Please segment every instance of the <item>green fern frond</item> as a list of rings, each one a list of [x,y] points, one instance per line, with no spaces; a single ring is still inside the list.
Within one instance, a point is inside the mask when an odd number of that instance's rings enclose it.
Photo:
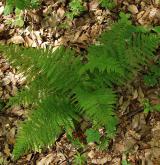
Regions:
[[[89,88],[85,86],[78,86],[75,90],[75,95],[76,93],[74,100],[78,101],[79,109],[81,109],[81,113],[83,114],[83,113],[88,117],[94,121],[94,120],[98,122],[99,124],[99,126],[108,125],[109,125],[109,120],[111,120],[111,118],[115,116],[114,110],[114,106],[116,103],[116,94],[111,90],[113,89],[102,88],[92,89],[94,88]],[[115,129],[115,127],[112,127],[112,129]],[[117,123],[116,121],[115,126]]]
[[[49,85],[47,84],[45,79],[41,77],[38,78],[40,79],[36,79],[31,82],[26,86],[22,87],[19,91],[15,96],[10,98],[8,104],[7,102],[7,106],[24,105],[26,106],[31,105],[36,105],[40,102],[46,97],[49,95],[50,91],[50,87],[46,85]]]
[[[22,123],[21,127],[20,127],[13,153],[15,159],[19,158],[20,155],[25,153],[29,150],[36,150],[34,151],[40,150],[42,147],[47,146],[45,147],[52,145],[63,129],[67,130],[69,129],[73,129],[74,125],[72,120],[77,118],[77,116],[75,112],[73,107],[69,104],[68,100],[64,98],[55,96],[51,96],[43,100],[43,101],[36,110],[35,109],[29,117],[29,119]]]
[[[99,39],[98,44],[90,46],[88,50],[88,63],[81,69],[81,73],[88,71],[92,73],[97,72],[97,70],[106,77],[108,82],[109,80],[113,84],[119,85],[123,82],[125,82],[133,77],[133,74],[137,72],[141,66],[146,64],[152,57],[160,41],[159,42],[160,37],[158,35],[152,34],[146,31],[143,31],[131,24],[130,19],[129,21],[128,16],[121,14],[121,19],[117,23],[113,24],[110,30],[103,33]]]
[[[73,110],[74,105],[69,104],[70,96],[70,91],[76,87],[80,79],[79,70],[81,63],[79,59],[74,57],[74,52],[69,49],[59,48],[55,51],[29,48],[25,49],[21,47],[9,45],[9,46],[0,45],[0,50],[3,54],[11,63],[15,67],[16,67],[27,76],[27,82],[26,86],[22,88],[15,97],[12,97],[9,102],[9,105],[22,104],[29,105],[38,110],[32,111],[34,112],[29,115],[29,119],[24,122],[18,134],[16,145],[15,144],[13,155],[17,158],[29,150],[35,150],[47,145],[53,144],[56,137],[62,132],[62,128],[69,129],[74,128],[73,120],[77,119],[74,109]],[[31,135],[28,135],[28,131],[30,131]],[[66,104],[66,99],[68,101]],[[57,95],[59,96],[57,99]]]
[[[3,55],[11,62],[12,66],[17,67],[19,71],[25,75],[27,79],[27,83],[26,87],[22,88],[18,94],[14,97],[10,99],[9,105],[19,104],[23,104],[28,105],[33,103],[36,104],[49,95],[57,92],[61,92],[65,93],[76,86],[80,80],[79,69],[81,67],[81,63],[79,59],[74,57],[74,52],[69,49],[64,49],[63,47],[59,48],[52,53],[52,50],[48,50],[29,48],[25,49],[20,47],[11,45],[9,46],[0,45],[0,52],[3,52]]]

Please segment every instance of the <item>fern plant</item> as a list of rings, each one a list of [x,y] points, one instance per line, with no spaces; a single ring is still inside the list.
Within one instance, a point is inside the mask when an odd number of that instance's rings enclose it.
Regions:
[[[86,158],[82,153],[82,155],[79,153],[77,153],[74,157],[73,163],[77,165],[82,165],[86,164]]]
[[[145,65],[154,55],[154,52],[159,44],[159,36],[145,31],[132,25],[127,15],[121,14],[120,20],[112,26],[110,30],[103,33],[96,45],[93,45],[88,48],[88,64],[82,64],[79,58],[74,56],[75,54],[73,50],[62,47],[55,50],[48,50],[29,48],[25,48],[9,45],[0,45],[0,52],[10,61],[13,66],[18,68],[19,72],[23,73],[27,80],[26,86],[19,91],[16,96],[11,98],[8,105],[24,104],[29,106],[32,110],[29,114],[28,119],[22,123],[19,129],[15,146],[13,152],[14,158],[17,159],[23,154],[31,150],[38,151],[44,147],[51,146],[62,131],[70,132],[75,129],[75,124],[81,116],[85,116],[92,121],[97,123],[97,127],[105,126],[107,137],[112,138],[115,133],[116,127],[118,121],[114,111],[117,97],[113,89],[114,85],[122,85],[136,74],[144,64]]]
[[[115,104],[115,96],[114,92],[110,89],[101,88],[94,85],[89,82],[89,76],[86,74],[80,75],[80,69],[82,65],[79,59],[74,57],[73,51],[67,49],[61,48],[53,52],[50,50],[47,51],[30,48],[27,49],[19,47],[11,46],[7,46],[1,45],[0,49],[7,58],[11,61],[13,66],[18,66],[20,72],[26,71],[24,73],[27,77],[28,82],[27,86],[23,89],[14,97],[10,99],[8,105],[14,105],[19,104],[32,105],[32,107],[35,111],[29,115],[29,119],[22,124],[17,137],[17,142],[14,149],[13,153],[16,159],[22,154],[26,152],[30,149],[39,150],[43,147],[48,145],[53,144],[54,141],[63,130],[69,130],[74,129],[74,121],[78,120],[80,114],[86,115],[94,120],[98,120],[100,125],[103,123],[107,124],[111,120],[115,120],[114,115],[112,111],[113,104]],[[41,132],[45,135],[40,136]],[[29,135],[28,132],[33,132]],[[86,98],[85,102],[82,100]],[[15,59],[19,58],[19,60]]]
[[[122,12],[120,15],[121,19],[116,23],[114,24],[110,30],[102,34],[99,40],[100,42],[95,45],[90,46],[88,50],[88,55],[89,61],[81,70],[81,72],[88,71],[93,75],[100,76],[101,82],[105,82],[109,86],[113,84],[117,85],[124,84],[128,79],[132,79],[133,75],[135,75],[142,65],[146,65],[149,60],[153,58],[156,49],[159,43],[159,35],[150,33],[142,28],[136,27],[129,22],[129,15],[124,15]]]
[[[83,5],[83,1],[81,0],[71,0],[69,3],[69,12],[66,14],[68,18],[72,20],[74,17],[79,16],[84,10],[85,12],[85,9]]]

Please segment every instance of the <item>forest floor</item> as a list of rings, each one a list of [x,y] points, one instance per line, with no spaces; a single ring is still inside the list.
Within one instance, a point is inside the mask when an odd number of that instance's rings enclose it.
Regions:
[[[120,12],[129,13],[134,24],[138,25],[149,26],[160,25],[160,6],[156,0],[121,0],[117,2],[117,6],[112,10],[101,8],[97,0],[92,0],[84,2],[85,9],[87,10],[71,21],[64,16],[68,9],[65,1],[44,0],[41,8],[36,10],[28,11],[23,11],[24,19],[24,27],[15,27],[13,24],[15,17],[14,13],[7,16],[2,15],[4,8],[4,3],[0,2],[0,43],[11,43],[23,45],[27,47],[39,47],[44,48],[49,47],[53,47],[61,45],[69,46],[73,48],[78,52],[83,52],[83,56],[85,57],[85,51],[88,45],[95,42],[98,36],[105,30],[110,27],[111,24],[117,20]],[[83,152],[87,160],[87,164],[126,165],[160,165],[160,112],[144,113],[144,104],[141,103],[146,99],[150,102],[155,105],[160,103],[160,99],[158,99],[160,90],[159,86],[149,88],[144,85],[142,74],[135,78],[135,81],[128,84],[124,87],[117,89],[119,94],[119,101],[117,107],[117,111],[119,118],[119,123],[116,137],[110,142],[108,150],[102,151],[97,148],[96,144],[88,144]],[[64,165],[74,164],[73,161],[74,156],[77,152],[76,147],[71,144],[67,139],[65,134],[60,138],[52,148],[45,150],[40,153],[31,153],[22,157],[18,161],[13,162],[11,154],[15,143],[15,138],[18,124],[26,118],[27,108],[18,106],[16,107],[7,109],[0,113],[0,164],[5,165],[47,165],[51,164]],[[25,80],[22,75],[16,73],[16,69],[12,68],[2,56],[0,56],[0,82],[3,86],[0,86],[0,98],[5,102],[8,100],[10,96],[14,96],[16,92],[21,86],[25,84]],[[157,58],[159,58],[159,53],[157,50]]]

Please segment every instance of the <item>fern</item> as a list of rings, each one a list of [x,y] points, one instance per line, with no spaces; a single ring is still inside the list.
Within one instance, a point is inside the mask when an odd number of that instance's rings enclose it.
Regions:
[[[10,103],[15,103],[20,102],[27,105],[31,104],[34,99],[34,103],[38,103],[40,101],[45,97],[48,96],[53,93],[59,92],[61,91],[66,92],[72,88],[76,85],[80,78],[78,74],[78,72],[80,65],[80,60],[76,59],[74,56],[72,51],[68,49],[67,50],[63,49],[65,48],[57,49],[53,54],[51,50],[47,50],[45,51],[41,49],[36,49],[32,48],[26,49],[20,47],[10,46],[8,49],[8,46],[2,46],[1,45],[0,50],[5,49],[6,51],[5,53],[10,61],[12,61],[12,65],[16,67],[17,65],[19,68],[19,70],[22,74],[24,70],[25,71],[24,75],[27,76],[28,83],[26,87],[20,91],[16,97],[11,98]],[[14,52],[15,56],[12,56]],[[62,66],[64,67],[59,67]]]
[[[86,164],[86,156],[85,158],[84,154],[77,153],[74,157],[73,163],[77,165],[82,165]]]
[[[85,9],[83,5],[83,1],[81,0],[70,0],[69,5],[69,12],[66,14],[68,18],[72,20],[74,17],[79,16],[84,10],[85,12]]]
[[[41,147],[47,146],[45,147],[52,145],[58,136],[62,131],[62,128],[69,129],[74,128],[74,125],[72,121],[74,117],[76,120],[76,114],[73,107],[71,106],[65,98],[59,97],[54,95],[45,99],[34,112],[30,115],[29,119],[22,124],[19,133],[17,137],[17,142],[14,149],[13,154],[15,158],[15,159],[19,157],[20,154],[25,153],[29,150],[32,149],[36,151],[40,151]]]
[[[71,49],[66,49],[62,47],[55,50],[48,50],[29,48],[7,45],[0,45],[0,51],[11,63],[15,67],[22,73],[23,73],[27,80],[27,84],[18,92],[16,96],[11,98],[9,102],[9,105],[21,104],[30,105],[33,110],[29,115],[27,120],[23,122],[18,132],[17,139],[13,153],[16,159],[30,150],[39,150],[45,146],[50,146],[56,139],[63,130],[73,130],[75,121],[79,120],[79,116],[85,116],[93,122],[98,123],[96,127],[105,126],[107,135],[107,138],[112,137],[115,132],[118,120],[114,111],[117,97],[113,89],[113,86],[123,84],[132,78],[143,65],[147,64],[150,59],[152,59],[155,50],[159,44],[159,35],[153,34],[133,26],[129,20],[127,15],[121,14],[121,19],[112,26],[110,30],[102,34],[97,44],[89,47],[88,52],[88,64],[82,64],[80,60]]]
[[[1,45],[0,50],[8,59],[14,67],[19,67],[19,71],[21,72],[25,71],[24,74],[26,77],[28,83],[16,96],[11,98],[8,105],[23,104],[28,105],[32,105],[32,108],[36,109],[33,114],[29,115],[29,120],[26,120],[22,125],[19,131],[16,145],[13,152],[16,159],[23,153],[27,152],[27,150],[40,148],[47,145],[50,141],[42,135],[42,139],[39,138],[41,133],[45,134],[49,134],[55,130],[55,136],[53,133],[52,139],[58,136],[58,135],[63,129],[54,123],[55,122],[50,122],[49,116],[55,121],[54,117],[61,121],[65,128],[71,128],[69,124],[73,126],[78,114],[85,115],[93,120],[99,121],[99,126],[106,125],[112,118],[115,120],[115,115],[112,111],[113,109],[113,105],[116,101],[116,97],[112,89],[98,88],[92,83],[92,79],[90,77],[87,73],[82,75],[80,73],[80,69],[82,65],[79,59],[74,57],[74,53],[69,49],[60,48],[53,52],[50,50],[45,51],[40,49],[26,48],[28,49],[15,46],[7,46]],[[71,108],[67,108],[67,104],[64,106],[66,99],[68,103],[72,108],[72,115],[68,114]],[[40,128],[44,125],[46,128],[44,132],[38,132],[38,128]],[[29,127],[33,135],[34,136],[25,135],[29,131]],[[45,124],[48,117],[48,124],[52,125],[52,131],[47,124]],[[63,118],[64,110],[68,116],[69,120],[67,120],[67,116]],[[39,118],[39,122],[35,121]],[[32,141],[36,138],[36,142]],[[54,98],[58,96],[57,100]],[[47,115],[49,113],[54,113],[52,114]],[[42,112],[44,114],[41,116]],[[51,135],[49,137],[51,140]]]
[[[99,40],[100,44],[90,46],[88,50],[88,57],[89,61],[81,70],[82,73],[87,70],[91,72],[92,74],[98,71],[101,75],[103,73],[107,79],[107,80],[112,82],[109,84],[114,84],[118,85],[133,77],[133,74],[137,72],[141,66],[146,64],[153,56],[153,54],[159,43],[159,37],[155,34],[148,33],[138,28],[131,24],[131,20],[130,22],[127,15],[121,14],[121,19],[116,23],[112,27],[110,31],[104,32],[101,36]]]
[[[54,142],[53,140],[61,133],[63,129],[70,129],[74,127],[73,121],[77,119],[77,115],[76,108],[74,108],[74,105],[70,104],[70,90],[76,86],[80,78],[78,74],[80,60],[74,57],[73,52],[69,49],[60,48],[53,52],[50,50],[47,51],[30,48],[29,49],[25,49],[15,46],[0,46],[0,51],[3,51],[4,56],[6,55],[10,62],[11,61],[13,66],[18,66],[20,71],[25,71],[27,78],[28,82],[27,86],[22,89],[16,96],[10,99],[9,105],[22,104],[28,105],[32,104],[32,108],[36,109],[22,125],[18,135],[17,142],[15,146],[15,150],[13,152],[16,159],[23,153],[30,149],[34,149],[35,150],[48,145]],[[30,130],[31,136],[27,134]],[[19,56],[19,60],[15,60],[18,58]],[[34,139],[36,140],[34,143]],[[12,55],[15,54],[15,56]]]
[[[82,113],[84,112],[86,115],[88,117],[94,121],[94,120],[98,122],[99,124],[99,126],[104,125],[107,127],[109,121],[114,120],[113,122],[115,123],[112,128],[113,129],[117,123],[115,116],[115,113],[113,112],[114,106],[113,106],[116,102],[116,97],[112,89],[107,89],[103,88],[97,89],[88,88],[80,86],[75,89],[76,96],[75,100],[78,100],[79,104],[79,108],[80,108]]]

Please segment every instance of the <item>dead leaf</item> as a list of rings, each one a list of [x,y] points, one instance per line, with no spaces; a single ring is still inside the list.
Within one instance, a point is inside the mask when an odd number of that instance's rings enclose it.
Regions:
[[[92,11],[97,10],[97,6],[98,7],[100,2],[96,0],[92,0],[88,5],[89,5],[89,10]]]
[[[8,144],[5,144],[4,152],[8,157],[10,154],[10,150]]]
[[[78,42],[81,43],[85,43],[83,42],[88,41],[88,39],[89,39],[87,34],[83,34],[79,37]]]
[[[92,159],[93,158],[95,157],[95,153],[92,149],[88,154],[88,157]]]
[[[0,24],[0,33],[4,31],[5,29],[4,28],[4,24]]]
[[[34,41],[29,37],[27,36],[26,35],[24,39],[25,41],[25,46],[27,47],[31,47]]]
[[[113,164],[111,165],[121,165],[121,158],[117,158],[119,157],[115,158],[114,158],[111,163]]]
[[[102,164],[102,165],[108,162],[109,161],[111,161],[111,156],[109,155],[104,156],[106,157],[96,159],[92,159],[91,162],[94,164]]]
[[[137,99],[138,95],[138,91],[136,89],[133,94],[133,99],[132,97],[133,101],[135,99]]]
[[[118,142],[120,143],[116,143],[115,148],[115,150],[121,153],[125,151],[125,147],[122,141]]]
[[[7,42],[17,44],[21,44],[25,42],[22,36],[17,35],[15,36],[14,36]]]
[[[0,17],[2,15],[4,10],[4,6],[1,6],[0,9]]]
[[[63,18],[65,14],[65,12],[63,8],[61,7],[62,8],[58,8],[57,13],[57,15],[61,18]]]
[[[140,101],[144,100],[144,94],[141,87],[139,87],[138,90],[138,101],[142,102]]]
[[[15,142],[15,136],[16,128],[14,126],[9,132],[7,135],[8,144],[14,144]]]
[[[55,154],[51,154],[53,153],[49,154],[45,157],[43,157],[39,162],[38,160],[37,165],[49,165],[55,158]]]

